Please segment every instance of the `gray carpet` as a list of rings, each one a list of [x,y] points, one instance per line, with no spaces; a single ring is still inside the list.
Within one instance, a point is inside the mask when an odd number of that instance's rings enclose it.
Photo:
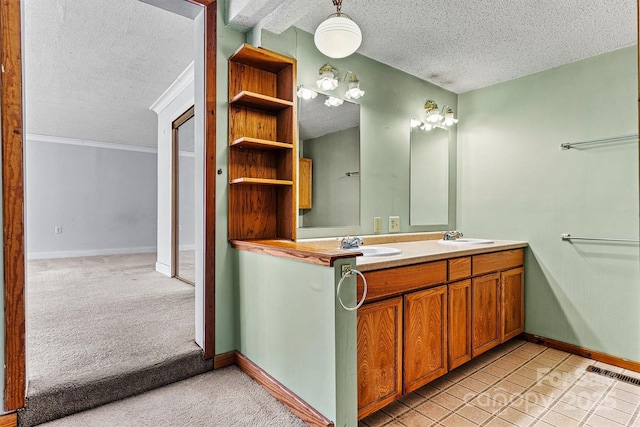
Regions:
[[[174,384],[117,402],[44,424],[41,427],[116,427],[170,426],[172,427],[191,426],[294,427],[306,425],[260,386],[236,367],[232,366],[197,376]]]
[[[29,261],[27,265],[27,361],[29,382],[26,409],[19,414],[20,425],[30,426],[136,394],[208,371],[212,368],[212,361],[202,361],[200,348],[194,343],[194,287],[178,280],[168,278],[154,271],[155,253]]]

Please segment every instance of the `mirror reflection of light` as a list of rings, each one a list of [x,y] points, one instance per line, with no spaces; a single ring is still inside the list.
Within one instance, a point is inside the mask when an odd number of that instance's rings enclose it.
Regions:
[[[329,107],[335,107],[339,106],[343,104],[344,100],[340,99],[335,97],[329,96],[327,100],[326,100],[324,104]]]
[[[297,91],[297,96],[302,99],[304,100],[308,100],[313,99],[317,96],[317,92],[314,91],[310,89],[300,86]]]

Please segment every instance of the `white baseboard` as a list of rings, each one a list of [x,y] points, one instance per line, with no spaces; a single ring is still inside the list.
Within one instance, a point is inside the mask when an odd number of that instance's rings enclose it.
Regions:
[[[151,246],[147,247],[123,248],[91,249],[84,250],[62,251],[38,252],[27,252],[26,256],[28,261],[30,260],[64,258],[107,255],[129,254],[142,253],[152,253],[157,251],[156,246]]]
[[[172,277],[171,267],[168,265],[160,262],[156,262],[156,271],[169,277]]]

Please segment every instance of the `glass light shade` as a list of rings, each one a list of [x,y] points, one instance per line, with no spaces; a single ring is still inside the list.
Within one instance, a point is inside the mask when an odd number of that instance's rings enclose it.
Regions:
[[[411,118],[410,123],[410,127],[413,128],[417,127],[422,125],[422,122],[418,120]]]
[[[332,58],[344,58],[354,53],[359,47],[362,41],[362,34],[360,29],[354,21],[342,14],[336,14],[331,16],[321,23],[317,28],[314,35],[314,42],[319,51],[325,55]]]
[[[312,90],[301,86],[299,88],[297,92],[297,96],[305,100],[308,100],[313,99],[317,96],[317,92],[316,92]]]
[[[431,123],[437,123],[442,120],[443,117],[442,116],[437,110],[433,110],[429,112],[425,120]]]
[[[420,126],[420,129],[426,131],[431,131],[434,127],[431,125],[427,123],[425,123]]]
[[[349,89],[346,91],[345,96],[348,99],[358,99],[362,97],[365,93],[365,91],[361,90],[359,87],[359,83],[355,82],[357,83],[349,83]]]
[[[327,100],[326,100],[324,104],[329,107],[336,107],[342,105],[344,101],[341,99],[335,97],[329,96]]]
[[[453,110],[449,107],[446,107],[445,112],[443,123],[444,126],[451,126],[457,123],[459,121],[454,116]]]
[[[316,81],[318,88],[325,90],[332,90],[336,88],[339,84],[338,80],[336,79],[333,71],[330,70],[322,72],[320,79]]]

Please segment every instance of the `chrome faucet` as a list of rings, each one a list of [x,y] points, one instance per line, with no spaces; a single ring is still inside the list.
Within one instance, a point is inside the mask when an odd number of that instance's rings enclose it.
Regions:
[[[354,237],[353,237],[348,236],[341,239],[341,249],[352,249],[360,247],[358,246],[360,245],[364,245],[364,242],[362,238],[356,236]]]
[[[448,231],[443,233],[443,240],[455,240],[458,238],[464,236],[462,235],[464,234],[457,230],[453,230],[455,231]]]

